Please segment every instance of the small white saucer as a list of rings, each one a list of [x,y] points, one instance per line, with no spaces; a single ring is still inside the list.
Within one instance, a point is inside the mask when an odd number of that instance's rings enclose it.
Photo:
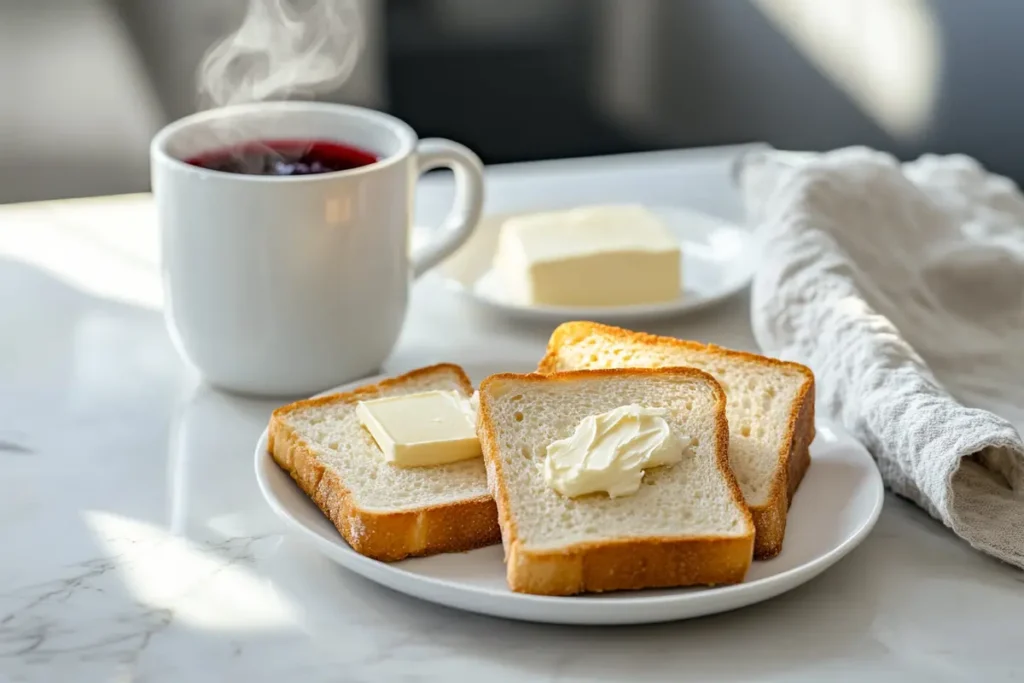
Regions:
[[[534,306],[511,301],[506,297],[491,268],[500,226],[516,213],[486,215],[468,242],[438,269],[448,286],[460,294],[483,306],[512,316],[556,323],[580,319],[614,323],[668,317],[707,307],[743,290],[750,282],[755,264],[751,247],[752,235],[748,230],[720,219],[680,207],[647,207],[661,218],[682,246],[682,286],[678,299],[664,303],[610,307]]]
[[[568,597],[525,595],[508,590],[501,544],[472,551],[383,563],[360,555],[346,543],[332,524],[267,453],[267,432],[262,435],[255,448],[256,475],[261,492],[277,515],[328,558],[372,581],[417,598],[466,611],[513,619],[548,623],[604,625],[649,623],[683,619],[731,610],[772,598],[809,581],[845,556],[865,539],[878,519],[884,500],[883,484],[875,463],[862,445],[836,425],[819,421],[811,449],[812,464],[790,508],[783,551],[773,560],[753,563],[743,584],[710,588],[691,588],[630,591]],[[378,381],[384,377],[373,377],[335,390],[342,391]]]

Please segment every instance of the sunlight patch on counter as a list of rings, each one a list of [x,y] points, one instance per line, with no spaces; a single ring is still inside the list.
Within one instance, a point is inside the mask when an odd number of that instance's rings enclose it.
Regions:
[[[10,259],[34,266],[82,292],[100,298],[154,310],[162,309],[163,298],[158,251],[159,240],[153,203],[147,194],[127,197],[61,201],[7,206],[0,209],[0,259]]]
[[[148,523],[103,511],[86,511],[83,515],[86,524],[115,566],[125,588],[136,601],[150,608],[171,611],[175,622],[212,630],[255,631],[274,629],[297,623],[300,617],[294,607],[275,590],[270,581],[257,575],[252,566],[257,547],[277,540],[242,537],[200,544]]]

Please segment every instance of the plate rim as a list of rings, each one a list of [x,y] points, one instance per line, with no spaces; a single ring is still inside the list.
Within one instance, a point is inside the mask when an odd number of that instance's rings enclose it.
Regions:
[[[655,212],[691,214],[708,221],[721,224],[733,230],[747,234],[747,239],[742,251],[742,258],[748,265],[746,273],[734,283],[714,294],[696,299],[682,297],[668,302],[606,307],[532,305],[518,304],[482,296],[476,292],[475,287],[464,283],[450,274],[439,272],[438,276],[445,288],[481,306],[515,317],[541,319],[563,319],[598,318],[604,320],[619,320],[653,318],[699,311],[733,297],[750,287],[754,274],[752,243],[755,234],[738,223],[686,206],[663,204],[642,204],[648,209]],[[517,211],[499,211],[485,214],[480,220],[514,216],[529,210]],[[681,291],[686,291],[684,282]]]
[[[277,516],[331,560],[366,579],[400,593],[452,608],[503,618],[533,622],[575,625],[612,625],[651,623],[679,620],[728,611],[760,602],[780,595],[816,577],[843,558],[863,542],[877,523],[884,505],[884,486],[880,473],[865,448],[839,424],[816,417],[816,426],[829,428],[834,434],[840,435],[872,463],[871,487],[875,495],[871,511],[848,537],[827,552],[797,566],[767,577],[702,591],[689,587],[675,589],[678,593],[651,595],[627,591],[597,595],[549,596],[527,594],[469,585],[448,579],[417,574],[392,563],[384,563],[359,554],[350,547],[339,534],[336,540],[327,539],[300,520],[276,494],[269,479],[270,468],[275,468],[281,476],[291,478],[273,459],[268,451],[268,428],[264,429],[255,445],[254,468],[258,487],[266,503]],[[526,609],[488,609],[486,604],[456,604],[460,600],[440,600],[424,591],[408,590],[398,585],[407,582],[472,599],[503,601]],[[388,374],[381,374],[341,385],[316,395],[321,396],[344,391],[385,378]],[[555,607],[562,613],[556,618],[542,614],[524,614],[531,608],[545,610]],[[620,610],[625,613],[611,619],[598,613]],[[645,616],[639,613],[646,609],[659,608],[661,614]],[[697,606],[683,614],[673,613],[671,607],[683,611],[683,605]]]

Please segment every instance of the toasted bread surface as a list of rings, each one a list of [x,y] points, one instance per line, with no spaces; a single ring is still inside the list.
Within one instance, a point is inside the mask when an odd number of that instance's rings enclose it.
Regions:
[[[487,378],[480,387],[479,431],[491,490],[497,503],[506,559],[508,584],[513,591],[550,595],[706,584],[724,584],[742,581],[752,559],[754,527],[728,463],[724,394],[710,375],[691,368],[576,371],[544,375],[501,374]],[[521,458],[538,456],[553,435],[561,438],[572,432],[579,416],[614,407],[626,400],[671,408],[674,427],[696,432],[700,442],[690,461],[646,472],[641,490],[629,497],[612,499],[600,493],[571,500],[545,486],[536,462],[524,464]],[[702,504],[690,499],[700,495],[717,496],[714,503],[725,521],[713,528],[714,520],[695,525],[689,521]],[[556,521],[536,523],[538,505]],[[615,522],[635,515],[633,523]]]
[[[546,354],[539,364],[538,373],[548,373],[576,369],[606,367],[698,367],[712,374],[726,392],[730,437],[730,462],[737,475],[756,527],[755,559],[770,559],[782,550],[788,510],[796,490],[810,465],[809,447],[815,435],[814,418],[814,377],[809,368],[799,364],[701,343],[631,331],[590,322],[579,321],[562,324],[551,335]],[[777,435],[770,446],[754,443],[765,429]],[[757,418],[767,413],[778,414],[779,424],[763,424],[768,420]],[[730,386],[726,380],[742,375],[745,386]]]
[[[468,550],[500,542],[495,503],[487,491],[484,466],[478,459],[429,468],[397,468],[385,462],[371,437],[359,425],[354,413],[357,402],[378,397],[438,388],[459,390],[468,397],[474,389],[462,369],[449,363],[424,368],[349,392],[303,400],[274,410],[268,430],[270,454],[324,513],[354,550],[377,560],[394,561],[413,556]],[[345,423],[328,437],[319,439],[316,428],[335,419]],[[440,493],[410,496],[409,491],[394,487],[426,487],[439,487]],[[381,490],[367,488],[366,481],[383,481]],[[394,493],[395,503],[388,504],[389,493]],[[443,491],[447,483],[453,490]]]

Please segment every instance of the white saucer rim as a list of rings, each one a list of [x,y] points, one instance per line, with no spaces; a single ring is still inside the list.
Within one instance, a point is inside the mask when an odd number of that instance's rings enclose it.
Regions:
[[[675,589],[668,594],[648,595],[630,592],[621,592],[598,595],[544,596],[503,591],[420,574],[403,569],[399,564],[383,563],[355,552],[339,534],[336,540],[328,539],[296,517],[274,491],[268,477],[272,467],[282,476],[288,476],[273,460],[268,451],[268,430],[265,429],[257,442],[254,455],[254,470],[261,494],[275,513],[291,528],[310,538],[321,551],[334,561],[369,580],[402,593],[426,600],[431,599],[396,586],[395,582],[405,580],[450,593],[490,600],[512,601],[519,605],[557,606],[570,612],[558,620],[537,616],[529,617],[504,616],[508,618],[551,623],[648,623],[683,618],[675,617],[621,621],[603,619],[599,622],[581,620],[590,614],[589,610],[623,609],[651,607],[669,608],[714,595],[716,603],[735,603],[726,607],[713,607],[701,613],[706,614],[727,611],[775,597],[816,577],[847,555],[866,538],[877,523],[884,505],[884,485],[877,467],[871,466],[872,509],[859,525],[838,545],[806,562],[776,574],[732,585],[703,589],[696,587]],[[828,429],[854,445],[870,460],[870,455],[844,428],[828,420],[816,420],[819,427]],[[318,394],[320,396],[349,390],[360,385],[371,384],[387,376],[382,374],[352,382]],[[467,606],[460,609],[485,614],[496,614],[482,606],[479,610]],[[381,575],[393,577],[394,581],[381,580]],[[345,555],[345,561],[338,559],[340,555]],[[449,602],[435,601],[450,606]]]
[[[747,264],[745,272],[722,289],[707,296],[688,297],[682,295],[686,290],[684,280],[680,297],[671,301],[648,304],[598,307],[590,306],[559,306],[522,304],[482,295],[476,290],[476,285],[488,271],[469,284],[443,271],[436,273],[446,290],[462,297],[474,304],[500,312],[511,317],[522,318],[571,320],[582,319],[620,320],[661,317],[698,311],[720,303],[748,289],[752,282],[754,273],[752,246],[753,234],[738,223],[685,206],[652,204],[646,208],[658,213],[690,214],[701,220],[719,224],[732,230],[748,234],[749,239],[738,260]],[[504,211],[486,214],[481,220],[512,216],[517,212]]]
[[[884,487],[879,473],[877,477],[878,493],[870,514],[848,538],[828,552],[806,563],[770,576],[727,586],[710,587],[716,596],[724,598],[783,584],[780,591],[766,595],[763,600],[791,589],[786,580],[795,576],[803,579],[802,583],[815,577],[844,557],[861,543],[876,525],[884,505]],[[510,592],[506,593],[464,584],[444,579],[414,574],[415,580],[425,584],[482,596],[493,597],[500,594],[503,598],[546,605],[589,604],[634,606],[663,605],[692,600],[694,596],[706,592],[693,588],[678,588],[679,594],[659,595],[632,594],[627,592],[600,595],[546,596]],[[256,478],[262,494],[274,512],[291,526],[312,537],[317,544],[326,544],[332,551],[347,553],[352,561],[367,567],[407,575],[411,573],[394,564],[380,562],[355,552],[338,534],[341,544],[324,538],[295,517],[271,490],[263,472],[266,462],[278,467],[266,450],[268,433],[265,429],[257,443]],[[378,581],[358,572],[372,581]]]

